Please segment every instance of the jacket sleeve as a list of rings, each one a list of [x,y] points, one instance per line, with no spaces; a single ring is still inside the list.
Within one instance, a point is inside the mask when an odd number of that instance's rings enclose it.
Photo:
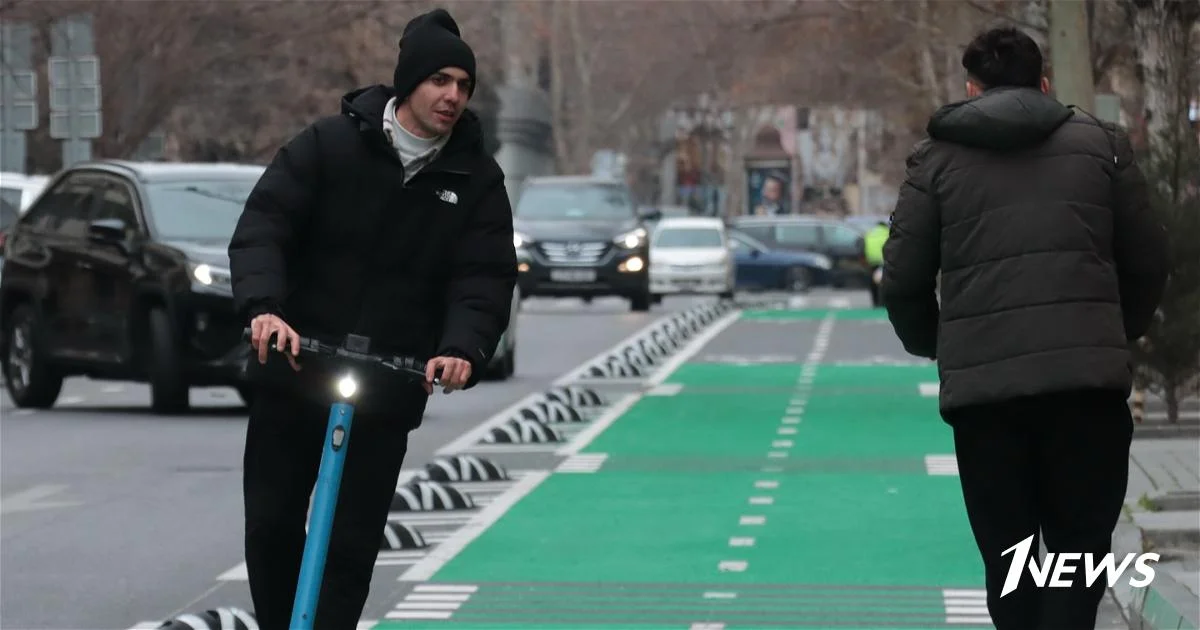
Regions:
[[[501,336],[509,326],[514,286],[517,280],[517,262],[513,239],[513,217],[502,175],[484,196],[458,241],[453,253],[447,297],[446,314],[438,355],[463,357],[471,363],[472,375],[465,387],[470,388],[476,384],[495,351]]]
[[[1169,272],[1169,245],[1165,227],[1151,205],[1146,180],[1135,158],[1128,136],[1118,132],[1116,136],[1116,169],[1114,182],[1113,223],[1113,254],[1116,265],[1126,336],[1131,341],[1141,338],[1149,328],[1164,292]]]
[[[940,263],[940,221],[939,210],[932,195],[931,182],[926,161],[930,144],[926,141],[917,145],[907,159],[907,173],[891,218],[891,230],[883,250],[883,275],[880,294],[894,330],[906,351],[913,355],[932,359],[936,358],[939,307],[936,295],[936,284]]]
[[[240,315],[249,320],[263,312],[283,315],[281,306],[286,296],[288,256],[296,249],[298,236],[311,213],[320,171],[318,146],[315,127],[309,127],[290,141],[277,152],[249,196],[234,232],[229,247],[230,270],[235,307]]]

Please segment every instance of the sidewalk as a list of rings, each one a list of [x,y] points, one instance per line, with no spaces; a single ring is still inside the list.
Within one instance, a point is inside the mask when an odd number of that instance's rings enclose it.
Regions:
[[[1167,423],[1166,405],[1161,396],[1146,391],[1144,398],[1142,420],[1136,426],[1138,430],[1134,438],[1152,437],[1169,438],[1182,436],[1191,437],[1200,436],[1200,399],[1195,396],[1187,396],[1179,402],[1179,418],[1176,424]],[[1136,418],[1137,413],[1132,394],[1129,401]]]
[[[1112,593],[1130,621],[1132,630],[1200,630],[1200,437],[1183,421],[1184,431],[1171,437],[1156,437],[1164,433],[1156,427],[1137,427],[1131,449],[1130,472],[1125,511],[1114,535],[1114,551],[1119,555],[1152,551],[1161,554],[1154,582],[1147,587],[1135,588],[1125,583],[1112,588]]]

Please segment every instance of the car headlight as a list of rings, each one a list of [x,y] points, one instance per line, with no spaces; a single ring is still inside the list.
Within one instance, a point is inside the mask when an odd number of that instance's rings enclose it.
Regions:
[[[647,231],[640,227],[625,233],[621,234],[614,238],[613,242],[619,246],[628,249],[635,249],[641,247],[646,243],[647,235]]]
[[[217,290],[231,290],[231,274],[229,269],[214,266],[204,263],[188,263],[188,270],[193,284]]]
[[[513,237],[513,243],[515,248],[518,249],[531,245],[533,243],[533,239],[527,235],[518,232],[514,232]]]

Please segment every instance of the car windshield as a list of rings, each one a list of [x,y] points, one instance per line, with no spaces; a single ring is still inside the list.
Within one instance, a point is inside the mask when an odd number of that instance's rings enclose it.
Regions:
[[[634,204],[622,187],[613,185],[543,185],[528,186],[521,195],[515,214],[517,218],[533,220],[601,220],[630,219],[636,216]]]
[[[737,231],[732,231],[729,235],[730,242],[735,247],[749,250],[751,249],[765,251],[769,249],[766,245],[744,233]]]
[[[659,231],[655,239],[654,246],[661,248],[719,248],[723,247],[721,235],[718,230],[710,228],[668,228]]]
[[[227,240],[231,238],[247,198],[257,182],[257,177],[240,177],[236,178],[151,183],[146,186],[149,211],[160,238],[166,240]]]

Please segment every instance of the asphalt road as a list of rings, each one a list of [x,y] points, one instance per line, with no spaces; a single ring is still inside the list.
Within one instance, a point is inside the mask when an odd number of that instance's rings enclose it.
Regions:
[[[148,412],[148,392],[144,386],[81,380],[69,382],[56,409],[34,413],[14,409],[7,398],[0,395],[0,521],[0,628],[40,630],[119,630],[151,627],[178,614],[222,606],[251,608],[242,566],[241,456],[246,414],[232,390],[193,390],[194,414],[184,417],[159,418]],[[472,392],[434,396],[422,428],[413,434],[405,470],[421,469],[439,450],[483,454],[508,468],[519,480],[473,496],[498,502],[522,483],[517,473],[547,474],[565,461],[540,445],[491,450],[465,435],[502,409],[537,391],[669,312],[688,307],[695,299],[669,299],[649,313],[630,313],[625,301],[530,300],[518,316],[518,374],[506,382],[485,382]],[[793,362],[814,343],[810,335],[780,336],[781,328],[768,319],[709,339],[697,338],[691,351],[696,361],[726,363]],[[825,361],[859,363],[910,362],[885,321],[831,338]],[[380,620],[408,596],[418,567],[398,554],[377,567],[364,619]],[[792,306],[865,307],[866,292],[817,292],[793,301]],[[409,517],[440,547],[462,530]],[[1120,628],[1112,603],[1106,600],[1099,628]]]
[[[6,395],[0,396],[0,496],[4,497],[0,539],[0,628],[99,630],[127,628],[142,620],[164,619],[228,588],[227,605],[250,606],[243,581],[213,582],[242,561],[241,455],[245,428],[245,410],[233,389],[193,389],[193,414],[183,417],[158,417],[148,412],[148,389],[143,385],[74,379],[67,383],[55,409],[44,411],[16,410]],[[694,302],[691,298],[668,299],[648,313],[632,313],[624,300],[598,300],[586,306],[577,300],[528,300],[518,317],[518,373],[510,380],[485,382],[469,392],[434,395],[422,427],[413,434],[407,466],[422,466],[437,448],[530,393],[545,389],[553,380],[665,314]]]

